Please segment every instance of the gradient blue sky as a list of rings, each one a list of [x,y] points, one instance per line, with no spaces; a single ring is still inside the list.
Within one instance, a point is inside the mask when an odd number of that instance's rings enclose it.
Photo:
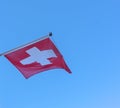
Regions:
[[[52,70],[42,73],[36,75],[27,80],[21,74],[4,56],[0,57],[0,108],[120,108],[120,0],[58,0],[60,1],[54,0],[0,0],[0,51],[1,53],[26,43],[34,40],[45,35],[50,31],[54,32],[53,33],[53,39],[55,43],[63,55],[68,65],[73,73],[70,75],[62,69],[58,69]]]

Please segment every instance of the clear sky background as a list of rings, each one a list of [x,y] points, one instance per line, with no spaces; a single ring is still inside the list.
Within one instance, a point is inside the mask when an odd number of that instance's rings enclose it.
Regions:
[[[65,70],[59,69],[50,70],[36,75],[26,80],[22,75],[4,56],[0,57],[0,108],[120,108],[120,0],[55,0],[0,0],[0,51],[1,53],[26,43],[43,36],[47,34],[51,31],[53,32],[53,39],[55,43],[63,55],[66,61],[72,72],[72,74],[68,74]]]

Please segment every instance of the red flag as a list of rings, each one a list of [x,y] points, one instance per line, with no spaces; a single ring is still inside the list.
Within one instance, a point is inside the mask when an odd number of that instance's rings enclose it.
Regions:
[[[42,39],[33,43],[27,45],[7,53],[6,55],[5,53],[5,56],[19,71],[23,74],[25,78],[29,78],[31,76],[40,72],[41,72],[51,69],[57,68],[61,68],[65,69],[68,73],[71,73],[70,69],[69,69],[64,60],[63,57],[54,44],[50,39],[49,37]]]

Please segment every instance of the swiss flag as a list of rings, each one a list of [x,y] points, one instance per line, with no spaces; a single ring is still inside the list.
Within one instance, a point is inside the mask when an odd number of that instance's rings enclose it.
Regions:
[[[5,56],[19,71],[23,74],[25,78],[29,78],[31,76],[40,72],[42,72],[50,69],[59,68],[65,69],[68,73],[71,73],[70,69],[69,69],[64,60],[63,57],[54,44],[50,39],[48,36],[47,38],[41,39],[33,43],[26,45],[21,48],[19,48],[10,52],[6,54],[5,55]]]

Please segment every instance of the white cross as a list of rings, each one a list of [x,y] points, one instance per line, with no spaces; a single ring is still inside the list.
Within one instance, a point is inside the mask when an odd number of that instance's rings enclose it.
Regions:
[[[47,59],[53,57],[57,57],[53,50],[47,50],[41,51],[36,47],[34,47],[26,51],[30,56],[20,61],[20,63],[24,65],[29,64],[36,62],[41,64],[42,65],[47,65],[52,63]]]

